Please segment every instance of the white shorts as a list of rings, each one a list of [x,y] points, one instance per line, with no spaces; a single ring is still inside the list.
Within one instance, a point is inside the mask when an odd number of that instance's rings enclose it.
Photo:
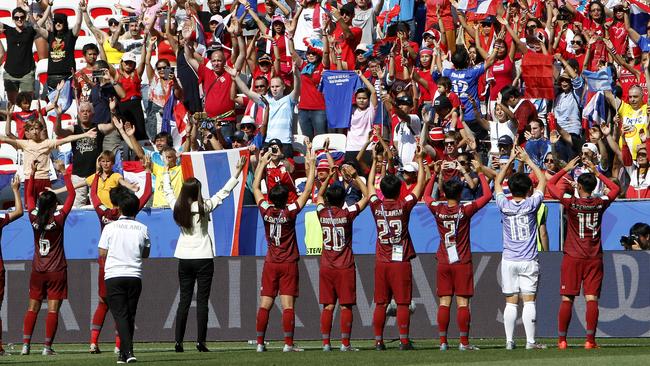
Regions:
[[[505,295],[526,294],[535,294],[537,290],[539,274],[539,264],[537,260],[525,261],[510,261],[502,258],[501,267],[502,291]]]

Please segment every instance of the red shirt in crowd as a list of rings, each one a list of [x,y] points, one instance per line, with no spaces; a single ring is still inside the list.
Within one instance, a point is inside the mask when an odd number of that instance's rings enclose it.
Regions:
[[[283,162],[281,162],[276,166],[266,166],[266,180],[267,192],[269,192],[274,186],[278,184],[282,184],[286,186],[289,190],[289,194],[288,203],[292,203],[296,201],[298,197],[293,179]]]
[[[198,70],[199,79],[203,86],[203,90],[205,95],[205,111],[209,117],[214,118],[226,114],[230,112],[230,115],[222,119],[227,121],[235,119],[234,111],[235,107],[235,103],[231,98],[231,88],[233,84],[232,77],[225,71],[220,74],[216,74],[213,70],[208,69],[205,65],[201,64]]]
[[[323,71],[325,70],[324,66],[321,63],[315,66],[313,71],[310,75],[301,73],[301,96],[298,104],[298,108],[304,110],[325,110],[325,102],[323,94],[318,89],[322,76]],[[301,71],[309,65],[305,62],[301,67]]]
[[[347,70],[354,70],[356,62],[356,57],[354,53],[356,48],[359,44],[361,40],[362,34],[362,29],[357,27],[350,26],[350,30],[352,33],[352,37],[346,39],[343,31],[338,23],[337,26],[333,33],[334,38],[340,47],[341,51],[342,62],[347,63]]]

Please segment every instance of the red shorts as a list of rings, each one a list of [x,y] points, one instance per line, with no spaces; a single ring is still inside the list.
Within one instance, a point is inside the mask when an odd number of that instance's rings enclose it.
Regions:
[[[30,288],[29,293],[30,299],[39,300],[60,300],[67,299],[68,292],[67,279],[67,270],[56,272],[36,272],[32,271],[30,277]]]
[[[356,269],[354,265],[352,267],[344,269],[337,269],[321,267],[319,276],[320,280],[319,289],[319,304],[336,304],[338,298],[339,304],[346,305],[351,305],[356,304]]]
[[[298,297],[299,291],[299,277],[298,264],[297,262],[285,263],[280,263],[264,262],[260,292],[261,296],[276,297],[278,294],[283,295],[288,295]]]
[[[382,262],[376,261],[375,272],[375,278],[374,300],[376,304],[388,304],[393,297],[398,305],[407,305],[411,303],[412,297],[412,270],[410,262]]]
[[[474,293],[473,267],[472,263],[464,263],[452,264],[438,263],[437,267],[436,288],[436,293],[438,297],[455,295],[465,297],[472,297]]]
[[[107,294],[104,276],[105,276],[105,260],[99,260],[98,283],[98,294],[100,298],[105,299],[107,298]]]
[[[603,277],[603,263],[602,258],[597,258],[581,259],[572,257],[564,254],[561,266],[561,281],[560,294],[567,296],[576,296],[580,295],[581,285],[582,284],[584,295],[591,295],[600,296],[601,288]]]

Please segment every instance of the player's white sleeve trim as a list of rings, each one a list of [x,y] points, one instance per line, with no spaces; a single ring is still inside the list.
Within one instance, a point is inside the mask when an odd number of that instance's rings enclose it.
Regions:
[[[291,204],[286,208],[290,211],[293,211],[298,209],[298,207],[295,203],[293,203]]]
[[[355,204],[351,206],[350,206],[347,208],[348,212],[356,212],[357,210],[357,205]]]
[[[414,199],[414,196],[411,194],[410,194],[405,197],[405,201],[408,202]]]

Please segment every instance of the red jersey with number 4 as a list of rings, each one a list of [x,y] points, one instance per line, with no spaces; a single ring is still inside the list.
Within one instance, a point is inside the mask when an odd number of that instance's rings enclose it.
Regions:
[[[376,260],[382,262],[394,262],[393,255],[394,246],[402,246],[402,261],[408,261],[416,256],[411,239],[408,226],[409,224],[411,211],[419,199],[414,195],[410,194],[403,198],[398,200],[381,200],[375,195],[370,196],[370,204],[377,228],[376,255]]]
[[[25,199],[34,233],[34,243],[35,247],[32,266],[32,271],[37,272],[57,272],[65,270],[67,266],[63,244],[64,244],[64,229],[65,221],[72,208],[75,196],[75,190],[70,175],[65,175],[65,181],[68,195],[63,207],[61,210],[56,210],[44,228],[41,228],[38,222],[38,210],[36,207],[36,201],[34,193],[33,179],[25,179]]]
[[[355,265],[352,248],[352,226],[354,218],[360,213],[358,204],[345,208],[341,208],[333,206],[327,207],[319,203],[317,209],[317,213],[323,234],[323,245],[321,257],[321,268],[346,269]]]
[[[276,208],[265,200],[261,200],[259,207],[264,224],[268,249],[265,261],[274,263],[297,262],[299,259],[295,227],[296,218],[300,210],[297,204],[293,203],[282,209]]]
[[[3,228],[10,223],[10,219],[8,214],[6,213],[0,213],[0,240],[1,238],[2,232],[2,228]],[[2,249],[0,245],[0,274],[4,271],[4,267],[2,253]]]

